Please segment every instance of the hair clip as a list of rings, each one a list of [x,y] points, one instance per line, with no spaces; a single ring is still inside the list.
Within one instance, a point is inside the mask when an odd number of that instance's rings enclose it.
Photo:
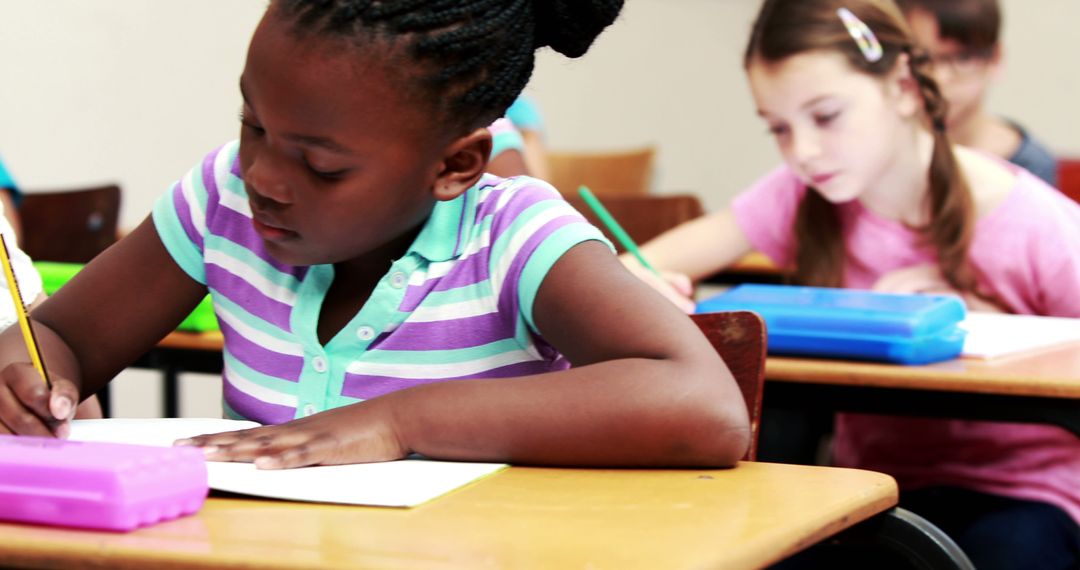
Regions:
[[[883,57],[883,50],[882,46],[871,29],[861,20],[856,16],[846,7],[842,7],[837,10],[838,17],[839,16],[848,32],[854,40],[867,61],[875,63]]]

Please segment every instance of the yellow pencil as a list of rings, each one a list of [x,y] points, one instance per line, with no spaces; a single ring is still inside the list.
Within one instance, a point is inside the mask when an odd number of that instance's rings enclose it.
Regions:
[[[17,283],[4,236],[0,233],[0,263],[2,263],[4,272],[27,350],[34,366],[41,375],[47,386],[51,386],[40,351],[27,315]]]

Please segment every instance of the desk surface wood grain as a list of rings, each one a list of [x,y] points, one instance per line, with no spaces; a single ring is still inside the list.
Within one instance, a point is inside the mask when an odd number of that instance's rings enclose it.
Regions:
[[[743,462],[731,470],[611,470],[511,468],[413,509],[338,506],[212,496],[198,514],[125,534],[107,533],[0,523],[0,559],[8,566],[40,568],[304,568],[757,568],[770,564],[897,504],[897,488],[892,478],[882,474],[856,470]]]

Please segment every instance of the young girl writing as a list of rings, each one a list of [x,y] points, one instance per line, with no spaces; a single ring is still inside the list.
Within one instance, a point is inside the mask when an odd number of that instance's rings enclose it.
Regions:
[[[946,110],[937,87],[927,74],[927,59],[913,44],[900,10],[888,0],[767,0],[762,7],[746,52],[745,64],[755,105],[775,138],[785,163],[740,195],[727,210],[685,224],[642,246],[644,257],[659,268],[698,279],[719,270],[755,248],[790,270],[800,284],[873,289],[897,292],[956,292],[976,308],[1080,318],[1080,207],[1031,174],[988,155],[951,146],[946,133]],[[1058,427],[846,414],[836,420],[834,459],[837,464],[888,472],[897,478],[904,493],[901,502],[949,532],[980,568],[1076,568],[1080,498],[1080,440]],[[686,307],[685,283],[672,288],[626,258],[625,263]]]
[[[622,7],[619,0],[532,2],[477,0],[453,2],[272,0],[252,39],[240,83],[243,100],[241,138],[210,154],[156,204],[152,217],[98,258],[32,315],[55,383],[50,394],[29,368],[17,331],[0,335],[0,421],[7,432],[65,435],[74,401],[93,392],[177,325],[209,289],[225,338],[224,404],[227,415],[274,425],[194,439],[213,460],[253,461],[263,468],[391,460],[416,452],[434,458],[596,466],[730,466],[746,451],[749,430],[744,402],[729,372],[693,323],[624,270],[600,237],[549,185],[530,178],[500,179],[484,174],[492,142],[488,125],[503,113],[529,79],[535,48],[548,45],[571,57],[581,56]]]

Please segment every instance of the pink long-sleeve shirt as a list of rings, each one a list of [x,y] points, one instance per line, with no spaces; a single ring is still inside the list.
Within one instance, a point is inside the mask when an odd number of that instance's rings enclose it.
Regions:
[[[876,470],[894,475],[903,490],[945,484],[998,495],[1045,502],[1060,507],[1080,523],[1080,438],[1061,428],[1047,425],[935,419],[859,414],[841,414],[837,417],[833,457],[837,465]],[[977,221],[969,256],[979,276],[981,290],[990,292],[1014,313],[1080,318],[1080,206],[1025,170],[1016,169],[1016,184],[1003,203]],[[855,201],[838,205],[848,255],[843,282],[846,288],[870,289],[882,275],[908,266],[937,263],[932,249],[920,246],[918,235],[899,221],[884,219]],[[787,166],[774,170],[737,197],[732,205],[737,223],[752,245],[781,266],[790,266],[793,259],[793,222],[798,205],[807,188]]]

